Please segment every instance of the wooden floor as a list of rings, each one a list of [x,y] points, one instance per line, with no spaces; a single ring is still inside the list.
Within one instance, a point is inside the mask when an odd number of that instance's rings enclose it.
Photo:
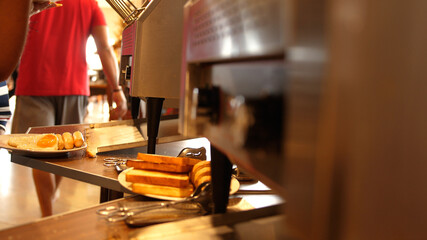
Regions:
[[[39,219],[41,215],[31,173],[31,168],[26,167],[10,162],[10,155],[5,149],[0,149],[0,230]],[[76,210],[99,204],[99,199],[100,187],[84,183],[64,177],[59,187],[56,201],[54,205],[54,214],[58,214]],[[108,121],[108,105],[95,97],[91,97],[89,102],[88,113],[85,122],[103,122]],[[12,111],[14,106],[13,97],[11,103]],[[9,128],[6,133],[10,133]]]

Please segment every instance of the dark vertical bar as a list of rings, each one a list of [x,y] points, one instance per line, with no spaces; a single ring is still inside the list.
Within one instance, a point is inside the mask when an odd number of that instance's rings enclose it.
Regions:
[[[164,98],[153,98],[149,97],[148,99],[147,97],[147,130],[148,140],[147,153],[154,154],[155,154],[156,148],[156,142],[158,134],[159,127],[161,114]]]
[[[106,202],[108,201],[108,197],[109,193],[107,192],[109,192],[107,188],[105,188],[101,187],[100,192],[100,203]]]
[[[141,99],[138,97],[131,97],[131,114],[133,119],[137,119],[139,114],[140,108],[140,103]]]
[[[232,165],[227,156],[211,145],[211,171],[212,179],[213,195],[214,209],[214,213],[226,213],[229,197],[229,192],[231,179],[232,169]]]
[[[120,192],[112,190],[107,188],[101,187],[100,192],[100,203],[101,203],[117,199],[122,198],[123,198],[124,195],[123,192]]]

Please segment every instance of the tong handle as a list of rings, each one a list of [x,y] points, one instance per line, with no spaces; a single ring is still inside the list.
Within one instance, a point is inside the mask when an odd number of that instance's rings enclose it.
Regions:
[[[183,202],[184,200],[182,201],[164,202],[156,204],[153,204],[149,206],[143,206],[131,208],[127,210],[121,210],[113,212],[107,215],[107,221],[111,222],[115,222],[125,220],[129,217],[140,214],[141,213],[152,210],[159,209],[166,207],[169,207],[176,204]],[[139,209],[141,210],[136,210]]]
[[[182,200],[163,202],[152,204],[133,207],[116,207],[112,206],[97,210],[98,214],[102,215],[107,216],[107,221],[111,222],[115,222],[125,220],[129,217],[148,211],[172,206],[183,203],[196,203],[200,208],[200,203],[196,201],[202,193],[202,192],[211,182],[204,182],[197,187],[191,196]]]
[[[183,148],[178,155],[178,157],[186,157],[198,159],[202,160],[206,160],[206,149],[203,147],[199,147],[201,148]]]

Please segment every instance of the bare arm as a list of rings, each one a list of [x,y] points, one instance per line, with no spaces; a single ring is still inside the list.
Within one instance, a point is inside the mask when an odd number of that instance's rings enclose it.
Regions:
[[[0,81],[6,81],[15,68],[18,62],[25,43],[29,19],[30,15],[35,14],[43,10],[58,6],[60,6],[48,1],[42,2],[34,2],[31,0],[0,0],[0,77]]]
[[[106,76],[108,83],[111,88],[113,92],[113,101],[116,103],[117,107],[114,111],[114,115],[118,115],[113,118],[121,118],[127,111],[127,104],[125,96],[118,83],[118,64],[112,48],[108,43],[108,35],[106,26],[97,26],[92,29],[92,35],[94,38],[97,48],[98,54],[100,57],[104,72]]]
[[[31,0],[0,0],[0,48],[1,52],[0,57],[0,81],[5,81],[13,71],[17,64],[23,48],[27,31],[29,15],[31,6]]]

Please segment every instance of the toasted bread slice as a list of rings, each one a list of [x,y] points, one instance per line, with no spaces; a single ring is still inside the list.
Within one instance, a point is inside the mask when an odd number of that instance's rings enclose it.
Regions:
[[[192,175],[191,181],[193,181],[193,183],[196,183],[198,179],[204,176],[211,176],[211,168],[209,167],[205,167],[200,169],[199,170],[194,172],[194,175]]]
[[[151,194],[156,195],[173,197],[177,197],[181,198],[188,197],[193,193],[194,189],[192,185],[190,184],[185,187],[181,188],[166,186],[162,186],[149,184],[139,183],[133,183],[132,186],[132,191],[136,193],[143,194]]]
[[[137,155],[137,159],[142,160],[148,162],[157,163],[161,163],[181,165],[189,165],[193,166],[199,162],[202,160],[200,160],[186,157],[176,157],[168,156],[153,154],[138,153]]]
[[[210,182],[211,180],[211,175],[205,175],[203,176],[202,176],[196,179],[194,183],[194,185],[196,188],[201,184],[205,182]]]
[[[210,161],[201,161],[193,166],[193,167],[190,174],[191,178],[190,178],[193,183],[194,184],[195,184],[198,177],[206,175],[210,175],[211,163]],[[196,174],[200,176],[196,177]]]
[[[186,187],[187,185],[191,185],[190,183],[188,174],[180,173],[173,173],[156,171],[137,169],[132,169],[126,173],[126,181],[134,183],[141,183],[158,185],[176,187]]]
[[[168,172],[182,173],[186,173],[190,172],[193,166],[191,165],[182,165],[163,163],[157,163],[149,162],[141,160],[129,160],[131,159],[127,160],[126,165],[129,167],[134,167],[135,169],[154,170]]]

